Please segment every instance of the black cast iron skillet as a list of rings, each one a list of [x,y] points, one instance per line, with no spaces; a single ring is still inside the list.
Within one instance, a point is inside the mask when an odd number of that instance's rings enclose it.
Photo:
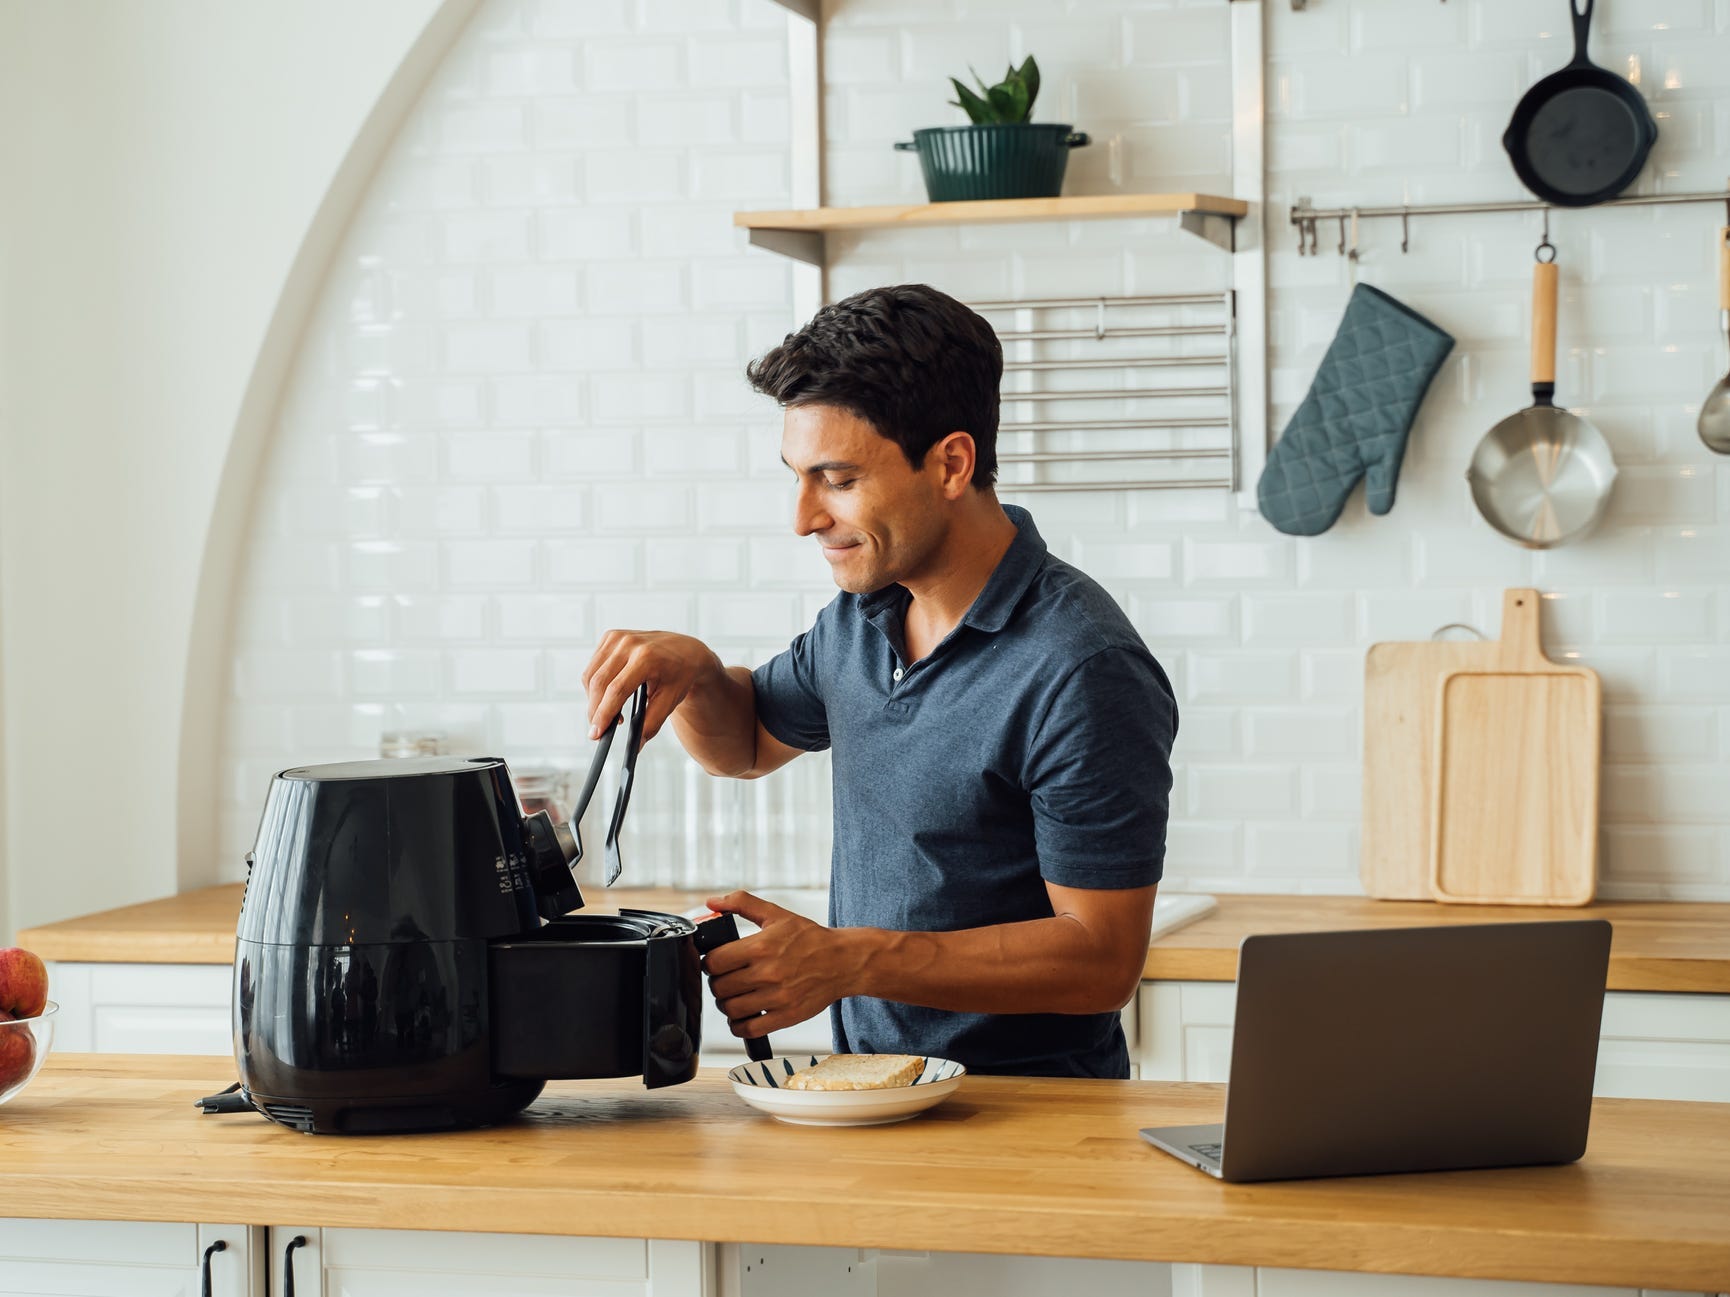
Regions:
[[[1586,52],[1594,0],[1585,0],[1583,12],[1577,0],[1569,0],[1576,47],[1572,62],[1533,85],[1518,103],[1503,141],[1518,177],[1537,198],[1562,206],[1589,206],[1617,196],[1635,179],[1644,166],[1659,131],[1640,91],[1621,77],[1591,62]]]

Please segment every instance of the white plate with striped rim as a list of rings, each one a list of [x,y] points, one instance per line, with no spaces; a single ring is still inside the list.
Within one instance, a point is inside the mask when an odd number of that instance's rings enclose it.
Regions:
[[[942,1102],[958,1088],[967,1071],[960,1063],[927,1056],[922,1074],[908,1085],[881,1089],[821,1091],[787,1090],[783,1084],[793,1073],[816,1065],[822,1059],[815,1055],[795,1055],[748,1063],[730,1069],[727,1075],[736,1093],[749,1105],[789,1124],[820,1126],[850,1126],[879,1125],[903,1121]]]

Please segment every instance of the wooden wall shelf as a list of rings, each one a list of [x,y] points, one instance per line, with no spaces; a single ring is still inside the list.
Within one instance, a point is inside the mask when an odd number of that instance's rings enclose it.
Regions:
[[[1232,222],[1248,213],[1249,204],[1242,200],[1200,193],[1092,195],[1050,198],[947,202],[927,204],[742,212],[734,214],[734,226],[749,229],[752,244],[816,265],[826,264],[825,235],[831,231],[949,226],[967,224],[1113,219],[1179,214],[1184,228],[1230,250]]]

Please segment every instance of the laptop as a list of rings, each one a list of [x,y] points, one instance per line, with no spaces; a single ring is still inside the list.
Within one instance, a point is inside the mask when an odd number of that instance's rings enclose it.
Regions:
[[[1146,1141],[1215,1177],[1233,1182],[1560,1163],[1576,1161],[1585,1151],[1612,928],[1606,920],[1572,920],[1250,936],[1241,944],[1225,1123],[1142,1129]]]

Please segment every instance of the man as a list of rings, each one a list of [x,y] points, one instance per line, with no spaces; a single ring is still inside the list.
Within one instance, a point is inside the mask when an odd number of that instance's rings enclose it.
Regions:
[[[797,479],[794,531],[817,541],[842,592],[786,651],[755,671],[725,667],[701,641],[672,633],[607,631],[584,675],[594,736],[647,681],[646,738],[670,719],[682,746],[710,774],[756,779],[805,752],[833,748],[834,841],[829,927],[811,923],[741,891],[708,902],[763,929],[706,957],[712,988],[736,1035],[761,1036],[830,1008],[836,1051],[919,1053],[954,1059],[979,1072],[1128,1077],[1128,1054],[1118,1014],[1138,986],[1163,859],[1176,711],[1169,681],[1113,599],[1087,577],[1050,554],[1025,510],[1000,506],[994,490],[1002,349],[988,323],[956,300],[921,284],[872,289],[828,307],[746,370],[752,385],[784,407],[782,457]]]

